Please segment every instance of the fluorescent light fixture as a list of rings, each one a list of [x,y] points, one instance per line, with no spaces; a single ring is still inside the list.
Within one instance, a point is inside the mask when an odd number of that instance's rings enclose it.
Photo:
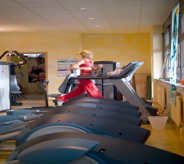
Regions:
[[[11,31],[5,28],[1,27],[0,26],[0,31],[4,32],[3,31],[5,32],[8,31]]]
[[[89,10],[91,8],[87,8],[86,8],[83,7],[78,9],[82,10]]]
[[[88,20],[93,20],[97,18],[95,18],[88,18]]]

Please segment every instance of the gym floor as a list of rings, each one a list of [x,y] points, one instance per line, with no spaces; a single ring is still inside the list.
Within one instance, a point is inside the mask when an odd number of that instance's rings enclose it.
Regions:
[[[35,93],[24,93],[23,95],[24,97],[21,97],[20,100],[21,101],[25,99],[26,98],[24,98],[25,96],[28,100],[44,100],[45,99],[44,94],[43,92],[39,92]]]
[[[184,150],[183,152],[184,142],[184,134],[182,135],[179,128],[176,125],[172,120],[168,119],[164,129],[153,129],[150,124],[142,124],[141,127],[148,129],[151,131],[151,134],[145,144],[151,146],[165,150],[170,152],[175,153],[179,155],[184,156]],[[14,145],[14,140],[10,141],[8,141],[0,143],[0,158],[0,162],[5,161],[11,152],[11,151],[5,149],[6,147]],[[44,100],[22,100],[20,101],[24,104],[21,106],[12,106],[12,109],[27,108],[35,106],[45,106],[45,104]],[[153,106],[158,107],[161,112],[162,110],[159,106],[159,105],[154,103]],[[51,102],[53,101],[49,101],[49,106],[53,106],[54,104]],[[0,115],[6,115],[6,112],[1,112]],[[1,148],[4,147],[3,151]],[[165,115],[164,112],[163,115]]]

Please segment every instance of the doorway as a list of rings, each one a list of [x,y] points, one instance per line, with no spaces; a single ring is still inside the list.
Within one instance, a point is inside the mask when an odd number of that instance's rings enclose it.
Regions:
[[[35,100],[44,100],[45,98],[44,92],[42,86],[41,88],[40,82],[46,79],[47,70],[46,69],[46,65],[47,53],[43,52],[33,52],[25,53],[27,52],[22,53],[18,52],[27,60],[27,63],[19,68],[16,68],[15,73],[16,71],[17,82],[19,86],[22,93],[22,99]],[[18,56],[11,56],[10,61],[13,62],[17,63],[21,62],[22,59]]]

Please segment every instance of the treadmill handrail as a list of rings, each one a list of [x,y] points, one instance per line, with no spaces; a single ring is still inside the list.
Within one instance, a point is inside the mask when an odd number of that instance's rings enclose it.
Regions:
[[[81,76],[73,77],[73,79],[117,79],[128,78],[128,77],[133,75],[133,74],[139,67],[143,65],[144,62],[140,61],[142,62],[134,62],[130,63],[126,66],[124,68],[120,74],[116,75],[95,75]]]

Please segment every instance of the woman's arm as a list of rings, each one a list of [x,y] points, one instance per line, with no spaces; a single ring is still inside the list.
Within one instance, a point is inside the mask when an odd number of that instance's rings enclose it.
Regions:
[[[98,66],[93,68],[92,70],[96,70],[100,69],[104,67],[103,64],[99,64]]]

